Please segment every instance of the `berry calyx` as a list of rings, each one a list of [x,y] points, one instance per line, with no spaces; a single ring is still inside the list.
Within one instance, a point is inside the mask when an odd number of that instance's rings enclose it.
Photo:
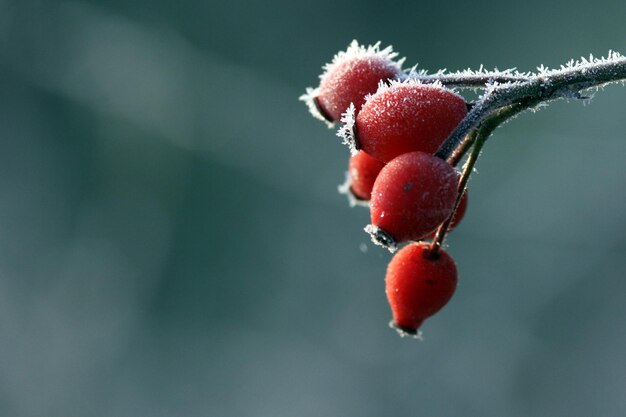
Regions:
[[[467,106],[463,97],[437,84],[422,84],[410,79],[403,82],[393,82],[389,85],[382,85],[375,94],[371,95],[363,105],[360,112],[356,114],[355,133],[356,148],[361,149],[382,162],[387,162],[403,153],[419,151],[433,154],[467,114]]]
[[[431,232],[451,215],[456,201],[459,173],[445,161],[423,152],[412,152],[394,158],[380,171],[373,187],[370,204],[371,225],[366,228],[375,243],[387,247],[393,252],[397,243],[412,240],[419,240]]]
[[[425,319],[433,315],[446,305],[453,295],[457,285],[458,275],[456,266],[452,258],[441,248],[435,254],[428,243],[420,242],[405,246],[393,257],[388,266],[385,280],[386,292],[393,316],[392,326],[403,333],[415,335]]]
[[[404,78],[405,74],[401,69],[402,61],[394,61],[397,55],[390,46],[380,50],[380,42],[367,47],[360,45],[355,39],[346,50],[336,54],[331,63],[324,65],[324,72],[320,77],[320,84],[318,88],[307,88],[307,94],[299,98],[307,103],[310,111],[314,116],[330,123],[341,120],[342,115],[352,102],[358,111],[365,101],[365,96],[376,91],[380,82],[392,79]]]

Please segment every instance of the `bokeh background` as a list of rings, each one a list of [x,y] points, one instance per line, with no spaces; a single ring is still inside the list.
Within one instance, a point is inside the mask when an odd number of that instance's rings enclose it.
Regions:
[[[588,53],[600,56],[612,49],[626,53],[626,1],[555,2],[283,1],[180,1],[148,0],[70,1],[0,0],[0,416],[205,416],[226,417],[337,416],[626,416],[626,112],[626,88],[611,85],[589,102],[558,102],[537,113],[526,113],[499,129],[486,147],[470,185],[470,206],[465,219],[447,243],[460,268],[460,288],[451,303],[424,326],[424,342],[401,338],[390,328],[383,279],[389,254],[371,245],[362,229],[369,217],[363,208],[350,208],[335,188],[343,179],[348,153],[331,131],[310,116],[298,96],[317,82],[321,66],[352,41],[390,43],[412,65],[431,70],[487,67],[533,69],[541,63],[551,67]]]

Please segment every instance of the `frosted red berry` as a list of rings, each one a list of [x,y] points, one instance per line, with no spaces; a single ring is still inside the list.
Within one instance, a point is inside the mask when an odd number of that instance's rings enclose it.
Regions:
[[[424,152],[411,152],[394,158],[380,172],[374,184],[370,204],[371,225],[366,228],[375,242],[393,250],[397,243],[412,240],[419,240],[432,231],[451,215],[456,200],[459,175],[457,171],[445,161]]]
[[[467,114],[467,105],[463,97],[439,85],[428,85],[409,80],[404,82],[396,82],[388,86],[383,86],[367,99],[356,117],[356,147],[363,150],[380,161],[387,162],[395,157],[408,152],[419,151],[433,154]]]
[[[351,193],[357,198],[361,200],[370,200],[373,186],[376,179],[379,173],[385,164],[373,158],[365,152],[361,151],[349,159],[349,168],[348,172],[350,188]]]
[[[307,89],[307,94],[300,98],[308,104],[311,111],[316,117],[322,117],[330,122],[339,121],[352,102],[358,112],[365,100],[365,96],[376,91],[380,82],[404,77],[401,67],[401,62],[393,61],[397,54],[393,52],[391,46],[381,50],[378,43],[368,47],[364,47],[353,41],[346,51],[339,52],[330,64],[324,66],[324,72],[320,77],[320,86],[315,89]]]
[[[460,223],[464,216],[467,208],[468,200],[468,194],[466,190],[462,195],[458,206],[456,209],[451,222],[448,228],[448,232],[452,230]],[[430,239],[434,238],[436,230],[431,233],[424,238]]]
[[[358,111],[365,101],[365,96],[376,91],[380,81],[395,78],[398,74],[397,70],[389,62],[378,56],[373,56],[343,61],[334,66],[332,71],[325,73],[321,80],[318,95],[318,102],[320,107],[331,119],[336,121],[340,119],[343,112],[353,103]]]
[[[386,293],[393,315],[392,325],[401,331],[411,334],[416,334],[423,321],[437,312],[446,305],[453,295],[457,285],[458,275],[456,266],[453,260],[443,249],[439,249],[436,253],[431,250],[428,243],[421,242],[408,245],[403,248],[393,257],[388,266],[385,281]]]

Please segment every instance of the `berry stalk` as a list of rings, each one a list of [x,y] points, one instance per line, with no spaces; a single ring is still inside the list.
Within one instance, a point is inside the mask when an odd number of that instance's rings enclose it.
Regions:
[[[494,113],[477,128],[468,135],[464,143],[473,142],[472,150],[463,168],[463,172],[459,181],[457,196],[452,214],[441,224],[437,230],[431,245],[432,252],[437,253],[442,245],[456,211],[463,195],[466,191],[467,183],[480,154],[482,147],[496,128],[506,121],[535,104],[529,103],[518,103],[498,110]]]
[[[471,131],[455,149],[449,157],[447,161],[450,165],[456,167],[460,161],[467,152],[472,146],[475,142],[477,133],[477,129]]]

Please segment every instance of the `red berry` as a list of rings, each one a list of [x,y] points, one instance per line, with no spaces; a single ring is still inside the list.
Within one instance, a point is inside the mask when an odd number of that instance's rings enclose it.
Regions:
[[[388,163],[380,172],[374,184],[370,204],[371,224],[366,228],[375,242],[394,250],[396,243],[412,240],[419,240],[432,231],[451,214],[456,200],[459,175],[457,171],[445,161],[424,152],[413,152],[399,156]]]
[[[370,200],[373,186],[377,176],[385,164],[373,158],[361,150],[359,153],[351,157],[349,163],[349,170],[348,172],[350,184],[350,190],[355,197],[361,200]]]
[[[460,201],[458,206],[454,214],[451,222],[448,228],[448,232],[455,228],[459,224],[463,218],[467,208],[468,198],[467,189],[463,194]],[[424,238],[431,239],[435,237],[436,230]]]
[[[434,314],[447,304],[456,289],[457,281],[457,269],[453,260],[443,249],[439,249],[437,253],[432,252],[428,243],[422,242],[408,245],[403,248],[393,257],[388,266],[386,276],[386,294],[391,307],[393,318],[393,326],[402,331],[411,334],[416,334],[423,321]]]
[[[369,47],[361,46],[355,39],[345,51],[339,52],[333,59],[331,63],[324,66],[325,71],[320,77],[320,86],[316,89],[307,89],[307,94],[300,98],[308,104],[314,116],[323,118],[329,121],[338,121],[352,102],[358,112],[365,100],[365,96],[376,91],[380,82],[405,76],[401,68],[401,63],[393,60],[397,55],[390,46],[381,50],[378,43]]]
[[[409,152],[418,151],[434,153],[467,114],[467,106],[463,97],[439,85],[429,84],[421,84],[415,81],[410,80],[403,82],[392,82],[390,86],[381,86],[377,92],[369,97],[356,117],[357,147],[365,151],[375,158],[387,162],[399,155]]]

